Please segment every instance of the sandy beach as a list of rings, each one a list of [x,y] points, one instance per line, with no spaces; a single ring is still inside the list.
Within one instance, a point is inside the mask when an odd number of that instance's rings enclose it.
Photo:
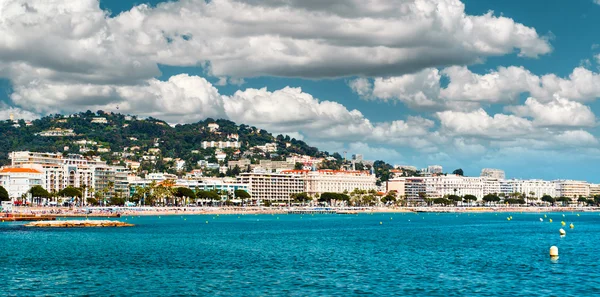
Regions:
[[[49,215],[71,217],[106,217],[118,215],[123,216],[133,215],[138,216],[181,215],[229,215],[307,213],[331,213],[346,214],[369,213],[407,213],[420,212],[443,213],[476,213],[495,212],[520,213],[578,212],[600,212],[600,207],[550,207],[536,206],[522,207],[498,206],[496,207],[88,207],[81,208],[41,207],[18,207],[3,215]]]

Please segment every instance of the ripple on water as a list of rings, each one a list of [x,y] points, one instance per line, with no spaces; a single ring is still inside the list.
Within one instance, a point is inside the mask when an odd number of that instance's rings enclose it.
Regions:
[[[69,295],[159,296],[172,295],[203,296],[255,296],[274,295],[297,296],[401,295],[410,296],[499,296],[600,295],[600,286],[592,280],[600,276],[600,269],[595,253],[600,237],[600,216],[592,213],[570,218],[577,226],[564,238],[559,238],[556,223],[539,222],[539,214],[513,214],[514,219],[508,222],[505,215],[479,214],[472,216],[446,214],[432,215],[410,222],[406,218],[411,215],[387,214],[382,216],[343,216],[331,215],[305,216],[223,216],[213,219],[209,216],[167,217],[131,218],[136,227],[124,229],[25,229],[14,223],[0,224],[0,282],[7,285],[3,294],[27,296],[36,295],[58,296]],[[558,245],[561,253],[557,263],[551,263],[547,256],[550,245]]]

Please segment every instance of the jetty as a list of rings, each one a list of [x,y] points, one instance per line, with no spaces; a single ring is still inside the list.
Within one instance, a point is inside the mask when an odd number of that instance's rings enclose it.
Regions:
[[[103,220],[65,220],[57,221],[37,221],[26,224],[25,227],[30,227],[53,228],[66,228],[89,227],[130,227],[135,225],[119,221]]]

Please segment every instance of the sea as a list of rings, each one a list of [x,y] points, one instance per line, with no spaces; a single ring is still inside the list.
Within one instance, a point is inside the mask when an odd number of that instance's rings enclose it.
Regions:
[[[137,225],[125,228],[30,229],[19,222],[0,223],[0,295],[5,296],[545,296],[600,296],[600,252],[600,213],[480,213],[460,214],[406,213],[286,215],[192,215],[125,217],[119,219]],[[559,259],[550,259],[549,253],[550,246],[558,246]],[[559,228],[566,229],[566,237],[559,236]]]

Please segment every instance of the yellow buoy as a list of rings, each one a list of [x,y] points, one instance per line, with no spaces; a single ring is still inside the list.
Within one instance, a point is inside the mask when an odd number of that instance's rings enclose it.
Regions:
[[[574,224],[572,222],[570,225],[571,230],[572,229],[574,228]]]
[[[581,214],[577,214],[578,218],[580,215]]]
[[[549,222],[552,223],[554,221],[551,219],[549,219]]]
[[[382,222],[380,220],[380,225],[382,225]]]
[[[206,224],[210,223],[208,222],[210,221],[205,221]]]
[[[547,218],[547,215],[545,213],[544,218]]]
[[[559,228],[559,232],[561,236],[565,236],[566,235],[566,231],[565,230],[561,228],[560,230]]]
[[[558,248],[555,246],[551,246],[553,247],[550,247],[549,253],[550,257],[554,258],[558,258]]]
[[[564,226],[567,224],[563,221],[561,221],[561,225]]]

